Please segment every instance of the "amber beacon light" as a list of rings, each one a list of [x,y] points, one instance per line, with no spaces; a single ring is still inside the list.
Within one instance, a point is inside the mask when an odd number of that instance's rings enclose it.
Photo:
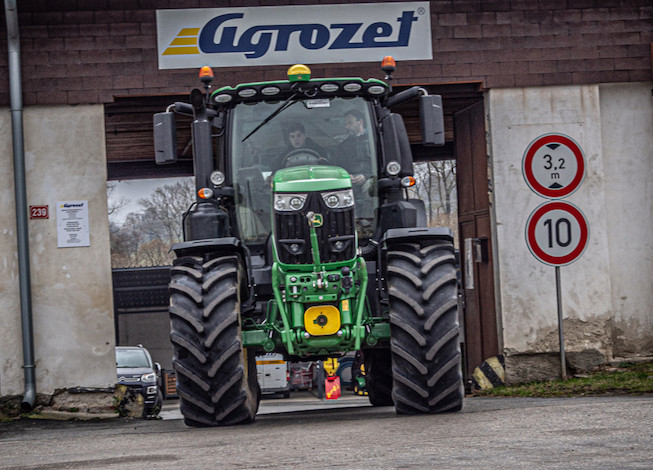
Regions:
[[[211,67],[207,66],[202,66],[199,72],[199,76],[200,80],[204,83],[211,83],[214,77],[213,71],[212,71]]]
[[[388,80],[392,79],[392,74],[396,69],[396,64],[395,59],[391,56],[385,56],[382,61],[381,66],[382,71],[386,74],[385,79]]]

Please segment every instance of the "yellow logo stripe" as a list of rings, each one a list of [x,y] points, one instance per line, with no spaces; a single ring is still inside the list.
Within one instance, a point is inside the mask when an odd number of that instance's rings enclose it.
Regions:
[[[195,37],[187,37],[189,38],[184,37],[182,38],[178,37],[171,42],[170,46],[190,46],[197,45],[197,38]]]
[[[195,54],[199,54],[199,49],[196,47],[171,47],[165,50],[163,54],[164,55],[174,55]]]
[[[178,35],[178,37],[181,36],[195,36],[195,37],[199,34],[200,28],[183,28]]]
[[[198,36],[200,28],[182,28],[175,39],[170,44],[168,48],[164,51],[162,55],[180,55],[199,54],[199,50],[197,46]]]

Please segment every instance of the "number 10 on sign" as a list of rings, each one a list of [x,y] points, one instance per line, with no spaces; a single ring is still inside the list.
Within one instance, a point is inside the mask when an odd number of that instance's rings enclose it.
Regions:
[[[580,209],[570,203],[561,201],[553,201],[543,204],[533,211],[526,224],[526,241],[531,253],[540,261],[551,266],[561,266],[570,264],[580,257],[586,248],[589,238],[589,229],[587,221]]]

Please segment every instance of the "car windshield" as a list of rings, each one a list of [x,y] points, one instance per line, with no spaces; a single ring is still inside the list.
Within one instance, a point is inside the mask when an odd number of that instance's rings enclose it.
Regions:
[[[135,349],[116,349],[116,362],[118,368],[145,368],[150,366],[147,356],[143,350]]]
[[[368,104],[363,98],[300,99],[288,101],[280,113],[281,101],[239,104],[234,110],[231,129],[232,163],[232,176],[236,193],[237,217],[242,239],[247,243],[264,243],[271,229],[271,174],[282,168],[304,164],[333,165],[343,167],[352,175],[356,205],[355,209],[358,225],[362,222],[370,228],[374,227],[374,210],[376,205],[374,177],[376,173],[376,146],[373,133],[368,132],[373,128]],[[262,126],[261,123],[276,112],[275,116]]]

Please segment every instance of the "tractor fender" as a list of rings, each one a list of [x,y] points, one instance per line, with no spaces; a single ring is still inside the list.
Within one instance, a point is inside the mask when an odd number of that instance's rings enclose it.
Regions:
[[[384,235],[382,242],[387,246],[403,242],[419,242],[433,240],[440,240],[453,242],[453,232],[447,227],[415,227],[413,228],[398,228],[388,229]]]
[[[249,286],[252,281],[252,274],[250,254],[248,249],[237,237],[223,237],[219,238],[215,238],[195,240],[180,242],[173,245],[171,249],[177,257],[190,256],[202,256],[206,254],[211,254],[215,256],[238,254],[245,269],[247,274],[248,292],[245,293],[245,298],[249,297],[252,292]]]
[[[213,238],[187,241],[175,243],[170,250],[174,251],[177,257],[185,256],[200,255],[211,252],[222,253],[232,253],[235,251],[244,256],[246,255],[246,248],[238,238],[234,237],[223,237],[219,238]]]

